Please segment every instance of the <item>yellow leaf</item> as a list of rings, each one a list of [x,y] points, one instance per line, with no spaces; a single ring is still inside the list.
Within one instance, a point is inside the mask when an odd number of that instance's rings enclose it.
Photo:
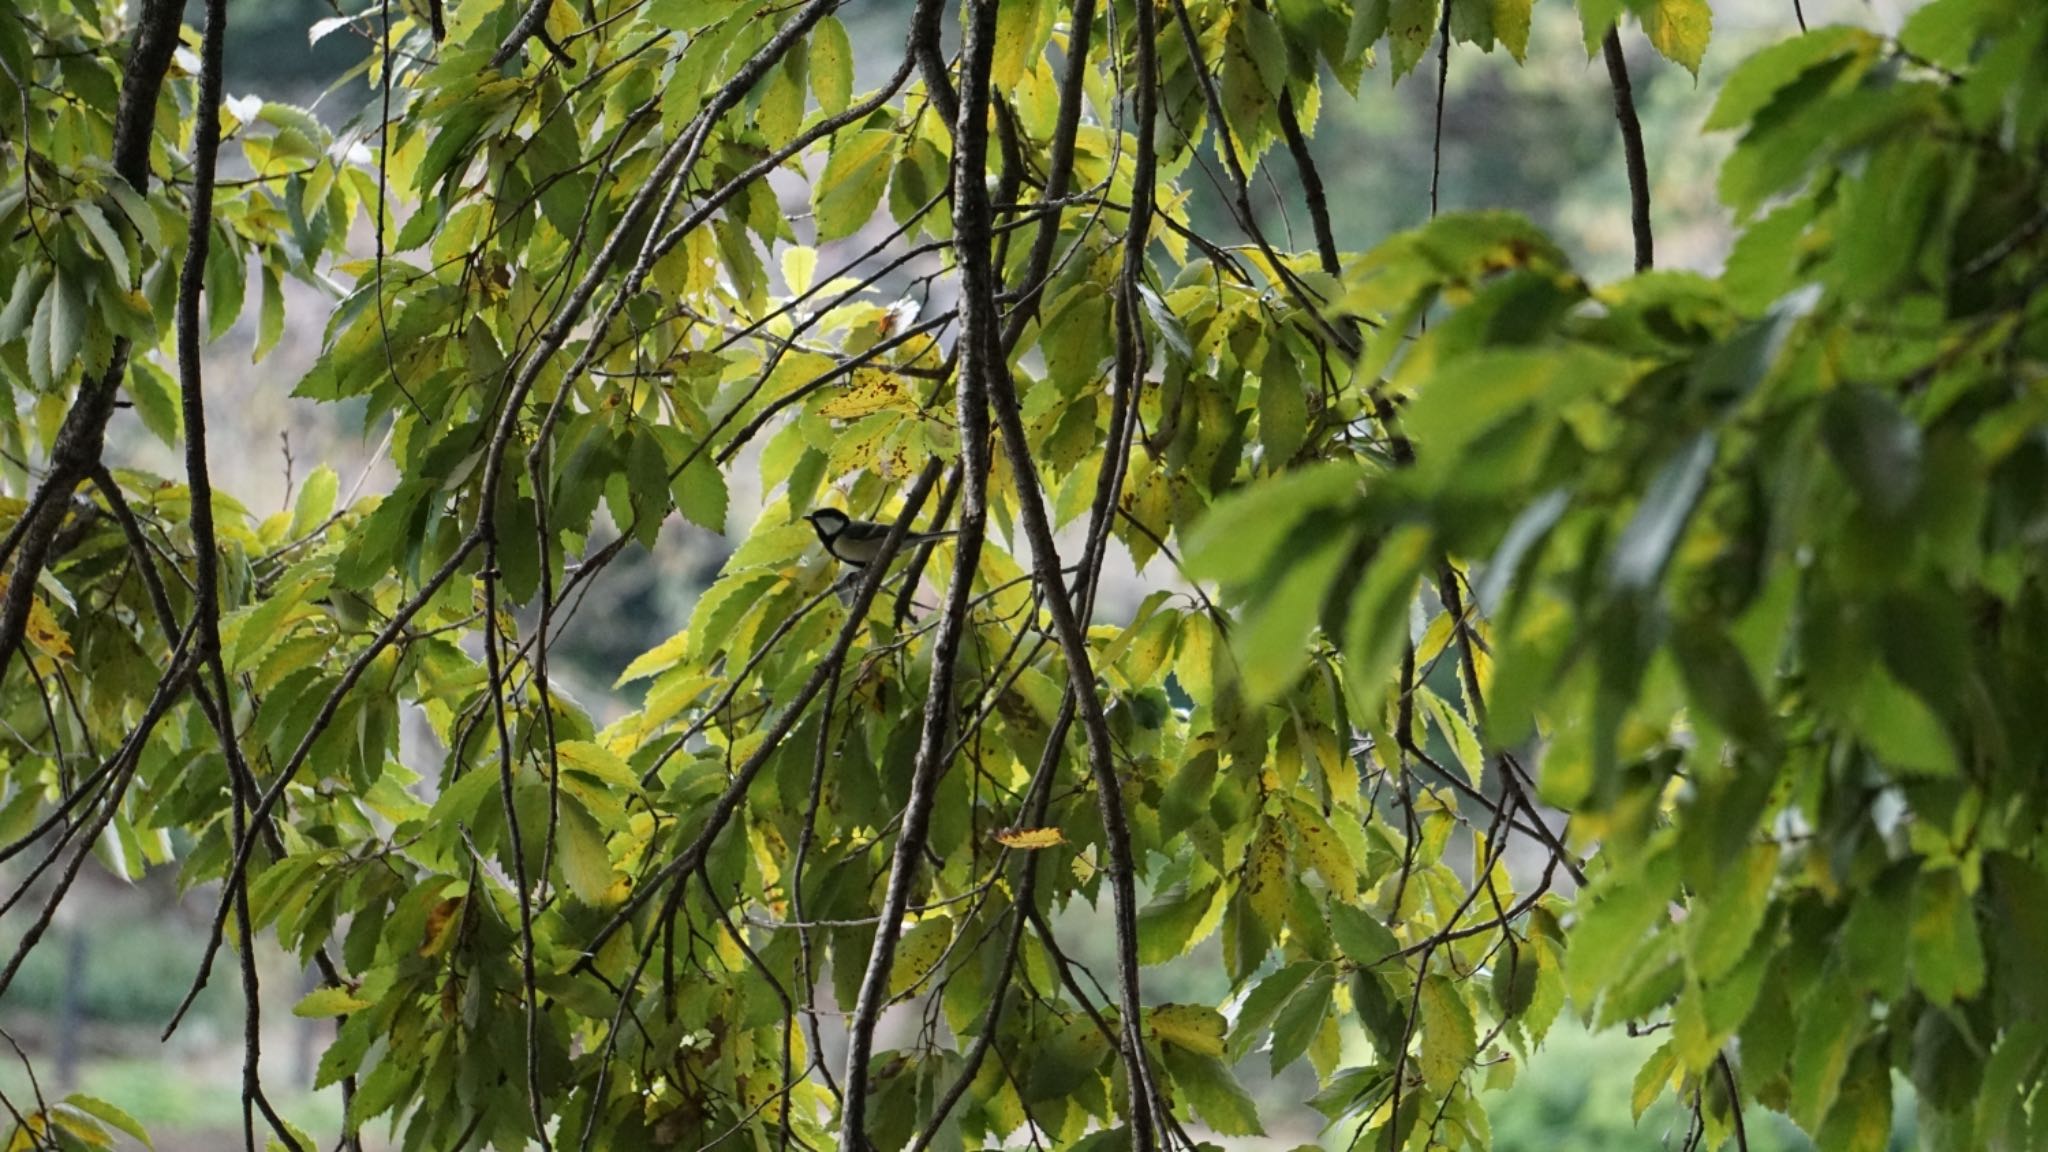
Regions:
[[[308,994],[293,1008],[293,1014],[301,1017],[316,1018],[346,1015],[372,1006],[371,1002],[357,998],[344,988],[336,987],[321,987]]]
[[[428,914],[421,944],[418,950],[420,956],[431,958],[444,952],[453,939],[458,913],[464,904],[460,898],[448,898],[440,901]]]
[[[1214,1009],[1204,1005],[1166,1004],[1149,1009],[1150,1032],[1159,1040],[1202,1055],[1221,1056],[1224,1052],[1225,1018]]]
[[[828,457],[827,476],[835,478],[856,470],[873,468],[880,457],[886,438],[902,419],[898,413],[879,412],[863,418],[843,431],[836,439]]]
[[[1027,829],[1006,829],[996,833],[996,839],[1006,847],[1028,851],[1042,850],[1066,843],[1063,834],[1056,826]]]
[[[37,649],[56,659],[69,659],[73,654],[73,649],[68,635],[58,622],[53,612],[40,597],[33,597],[31,603],[26,629],[27,637]]]

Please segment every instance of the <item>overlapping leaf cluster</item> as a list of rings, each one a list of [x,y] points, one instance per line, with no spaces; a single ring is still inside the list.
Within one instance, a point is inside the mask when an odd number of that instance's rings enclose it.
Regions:
[[[1669,1028],[1637,1082],[1637,1110],[1670,1085],[1703,1099],[1706,1134],[1733,1136],[1732,1096],[1784,1111],[1828,1148],[1881,1149],[1890,1137],[1895,1072],[1912,1083],[1929,1147],[2021,1147],[2040,1133],[2043,895],[2039,628],[2043,610],[2041,385],[2048,330],[2042,299],[2046,19],[2030,5],[1948,0],[1918,12],[1896,41],[1848,28],[1823,29],[1758,53],[1719,94],[1708,128],[1741,133],[1720,188],[1747,228],[1721,277],[1653,273],[1601,288],[1584,283],[1526,224],[1494,216],[1447,219],[1387,245],[1347,272],[1346,310],[1385,321],[1361,361],[1398,398],[1413,467],[1309,474],[1295,491],[1253,489],[1228,515],[1263,533],[1257,555],[1216,569],[1266,598],[1290,579],[1320,600],[1370,714],[1404,709],[1367,670],[1399,664],[1417,587],[1434,612],[1472,572],[1482,744],[1505,764],[1538,747],[1542,798],[1581,814],[1573,829],[1602,845],[1564,946],[1564,982],[1577,1008],[1597,1022]],[[1318,554],[1366,551],[1369,563],[1302,578]],[[1290,653],[1305,621],[1246,647]],[[1410,343],[1409,320],[1442,305],[1451,311]]]

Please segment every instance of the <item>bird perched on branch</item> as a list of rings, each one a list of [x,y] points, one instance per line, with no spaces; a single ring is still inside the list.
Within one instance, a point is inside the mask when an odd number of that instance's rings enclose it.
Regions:
[[[875,559],[890,530],[889,525],[856,519],[837,509],[821,508],[803,517],[810,522],[827,552],[843,563],[856,567],[864,567]],[[949,530],[938,532],[907,532],[903,544],[907,548],[951,537],[955,532]]]

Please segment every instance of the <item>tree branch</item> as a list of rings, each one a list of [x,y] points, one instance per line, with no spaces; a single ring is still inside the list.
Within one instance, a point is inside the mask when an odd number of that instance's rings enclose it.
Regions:
[[[984,174],[988,164],[990,84],[996,21],[997,0],[970,0],[954,134],[953,189],[955,246],[962,293],[963,332],[955,393],[960,442],[961,511],[953,572],[933,648],[930,677],[908,800],[898,833],[881,914],[849,1028],[839,1146],[849,1152],[862,1152],[871,1147],[866,1131],[869,1068],[875,1027],[889,999],[889,981],[905,912],[927,838],[937,784],[950,759],[945,752],[954,703],[953,677],[962,636],[970,629],[970,607],[987,518],[989,381],[1002,370],[991,208]]]
[[[1634,242],[1634,267],[1637,272],[1649,270],[1654,265],[1654,240],[1652,230],[1649,182],[1642,130],[1636,109],[1625,54],[1620,40],[1618,27],[1610,29],[1603,42],[1603,55],[1612,86],[1615,111],[1621,134],[1630,191]]]

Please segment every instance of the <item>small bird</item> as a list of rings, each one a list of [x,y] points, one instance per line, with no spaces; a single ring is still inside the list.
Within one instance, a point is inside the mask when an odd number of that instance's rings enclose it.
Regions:
[[[890,530],[888,525],[853,518],[835,508],[821,508],[804,516],[811,524],[827,552],[843,563],[856,567],[863,567],[874,560]],[[954,536],[953,530],[926,533],[912,532],[906,534],[903,545],[907,548]]]

